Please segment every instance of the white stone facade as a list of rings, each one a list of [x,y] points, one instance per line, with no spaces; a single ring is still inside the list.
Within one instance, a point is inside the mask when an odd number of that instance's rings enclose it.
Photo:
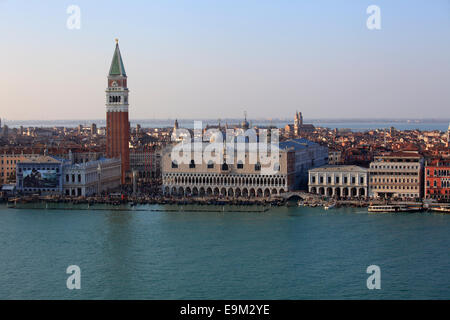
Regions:
[[[242,197],[266,197],[283,193],[289,189],[287,174],[287,153],[280,153],[280,170],[274,174],[263,174],[260,165],[249,163],[250,153],[246,152],[245,163],[226,164],[204,163],[197,164],[193,163],[187,164],[173,164],[170,155],[170,149],[164,153],[162,160],[162,174],[163,192],[165,195],[186,196],[196,196],[233,197],[237,198]]]
[[[309,176],[308,191],[311,193],[318,194],[330,197],[341,198],[366,198],[368,195],[368,169],[352,165],[328,165],[326,166],[309,170]]]
[[[121,163],[120,159],[102,159],[98,160],[77,164],[71,164],[64,167],[63,184],[64,195],[69,196],[90,196],[111,191],[118,188],[120,186],[121,174]]]
[[[307,170],[315,165],[326,163],[328,153],[327,149],[311,142],[305,142],[302,138],[280,143],[279,160],[272,164],[270,169],[258,163],[253,163],[250,159],[257,158],[250,152],[245,150],[245,161],[238,161],[236,157],[233,162],[229,164],[223,163],[219,164],[210,162],[192,163],[174,163],[171,158],[171,147],[164,151],[162,158],[162,188],[164,195],[181,196],[193,196],[245,198],[277,196],[288,191],[296,190],[300,180],[302,179],[307,180]]]

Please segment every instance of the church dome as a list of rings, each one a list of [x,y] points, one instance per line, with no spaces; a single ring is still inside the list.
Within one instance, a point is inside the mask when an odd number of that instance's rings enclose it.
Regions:
[[[246,120],[242,121],[241,125],[242,129],[247,130],[249,127],[249,122],[245,119]]]

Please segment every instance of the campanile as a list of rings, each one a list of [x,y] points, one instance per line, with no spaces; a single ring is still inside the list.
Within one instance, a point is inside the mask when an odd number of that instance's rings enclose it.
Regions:
[[[106,90],[106,133],[107,137],[106,146],[106,153],[109,158],[121,158],[122,169],[122,184],[125,183],[126,174],[129,170],[129,152],[130,128],[128,110],[128,96],[129,92],[127,86],[127,77],[118,44],[118,39],[116,39],[116,45],[108,77],[108,86]]]

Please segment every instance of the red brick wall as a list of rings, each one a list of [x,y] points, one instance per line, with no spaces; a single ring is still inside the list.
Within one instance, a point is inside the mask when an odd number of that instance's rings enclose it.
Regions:
[[[108,157],[113,158],[121,157],[122,169],[122,183],[125,183],[125,178],[126,174],[129,170],[129,125],[128,112],[107,112],[107,142],[106,149]]]

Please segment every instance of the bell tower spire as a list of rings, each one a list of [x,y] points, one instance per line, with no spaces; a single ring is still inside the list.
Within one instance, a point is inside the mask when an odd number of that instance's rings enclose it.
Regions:
[[[122,184],[125,183],[126,174],[129,170],[129,152],[130,128],[128,112],[128,96],[127,77],[119,47],[118,39],[115,39],[116,45],[108,76],[108,86],[106,90],[106,101],[107,121],[106,132],[107,130],[106,152],[108,157],[113,158],[121,158],[122,170]]]

